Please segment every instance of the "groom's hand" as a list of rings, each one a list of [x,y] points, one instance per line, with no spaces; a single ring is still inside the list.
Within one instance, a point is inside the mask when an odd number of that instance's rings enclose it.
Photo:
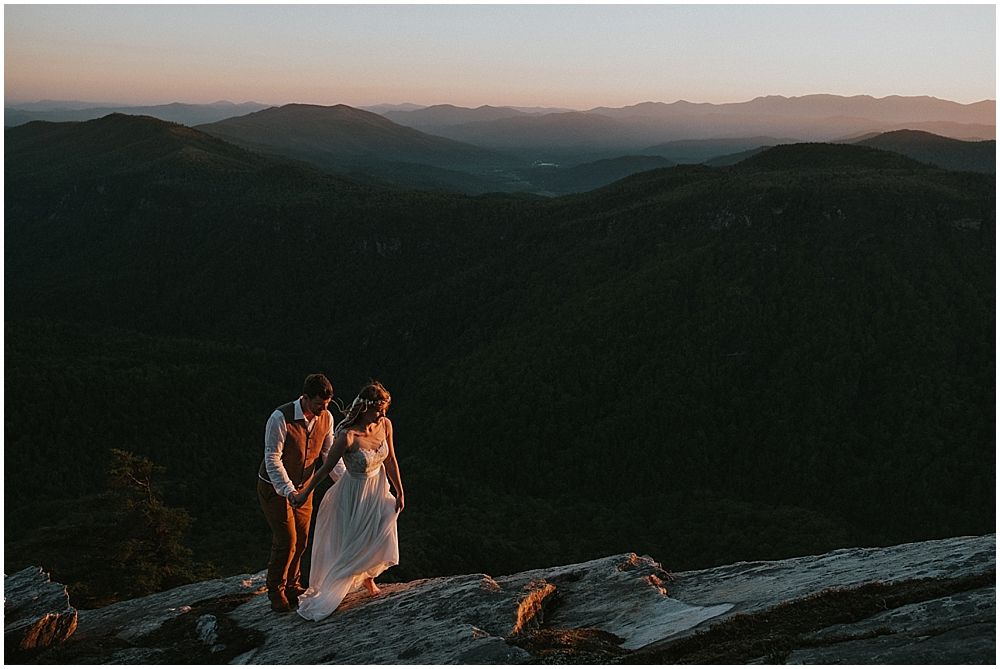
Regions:
[[[288,499],[289,503],[292,508],[297,508],[301,506],[304,500],[300,496],[300,492],[296,491],[289,495]]]

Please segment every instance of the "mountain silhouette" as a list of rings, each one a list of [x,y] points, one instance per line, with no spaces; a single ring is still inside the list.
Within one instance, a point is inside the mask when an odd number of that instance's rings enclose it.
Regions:
[[[413,111],[425,108],[425,105],[420,105],[411,103],[393,104],[384,103],[375,105],[358,107],[361,109],[375,113],[382,114],[392,111],[402,111],[404,112]]]
[[[386,111],[381,114],[393,121],[409,127],[422,128],[433,128],[438,126],[457,125],[467,123],[486,121],[492,121],[529,115],[524,112],[508,107],[497,107],[485,105],[474,109],[470,109],[447,104],[429,106],[418,110],[402,111]]]
[[[621,108],[597,107],[588,112],[622,119],[639,117],[656,118],[675,118],[709,113],[724,115],[763,116],[821,119],[840,117],[863,118],[882,123],[947,121],[966,124],[995,124],[996,101],[987,100],[967,105],[925,96],[920,97],[889,96],[881,99],[863,95],[849,97],[820,94],[797,97],[763,96],[746,102],[717,104],[680,101],[673,103],[648,102]]]
[[[43,102],[21,108],[17,106],[4,107],[4,126],[9,127],[19,125],[35,120],[42,120],[56,122],[93,120],[113,113],[150,116],[160,119],[190,126],[208,123],[264,109],[267,105],[251,102],[236,104],[226,101],[219,101],[209,104],[193,104],[175,103],[147,106],[101,105],[97,106],[84,103],[72,103]]]
[[[925,163],[951,170],[970,171],[992,173],[996,173],[996,140],[973,142],[963,141],[915,130],[899,130],[860,140],[856,144],[895,152]]]
[[[443,167],[474,167],[490,162],[497,163],[501,157],[495,153],[473,146],[431,135],[397,124],[380,115],[344,105],[327,106],[291,104],[197,127],[203,131],[239,145],[294,157],[326,167],[336,167],[380,161],[412,162]]]
[[[791,141],[833,141],[873,132],[880,133],[909,127],[959,139],[995,139],[995,101],[988,100],[968,105],[927,97],[889,97],[814,95],[800,97],[767,96],[741,103],[714,104],[679,101],[674,103],[648,102],[620,108],[599,107],[582,112],[546,113],[471,122],[474,110],[457,110],[448,106],[447,114],[422,111],[393,115],[398,122],[427,130],[432,126],[434,134],[485,147],[513,151],[527,157],[582,162],[646,151],[648,147],[674,141],[763,136],[787,138]],[[705,156],[701,160],[754,148],[740,147]],[[463,120],[449,126],[448,119]]]
[[[816,143],[799,143],[799,144],[775,146],[748,158],[737,164],[736,169],[750,171],[761,171],[830,169],[881,170],[925,170],[926,166],[915,160],[895,153],[866,146]]]
[[[164,173],[207,172],[225,174],[248,172],[272,167],[274,162],[258,154],[189,127],[145,116],[113,114],[101,118],[82,122],[57,123],[42,121],[33,121],[21,126],[5,129],[5,165],[17,165],[17,170],[6,177],[20,183],[35,183],[52,179],[60,175],[86,175],[90,178],[158,172]]]
[[[369,184],[474,193],[520,189],[496,170],[524,162],[497,152],[429,134],[397,124],[378,114],[343,105],[327,106],[291,104],[197,127],[203,131],[238,145],[310,164]]]

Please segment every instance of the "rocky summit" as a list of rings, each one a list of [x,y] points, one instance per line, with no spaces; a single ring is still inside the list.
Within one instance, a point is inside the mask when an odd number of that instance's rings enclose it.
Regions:
[[[74,611],[61,585],[50,583],[38,567],[5,576],[5,643],[8,662],[72,664],[131,663],[338,664],[516,664],[520,663],[653,664],[697,663],[996,664],[995,534],[906,544],[883,548],[854,548],[778,561],[747,562],[671,575],[650,557],[622,554],[582,563],[495,577],[473,574],[382,585],[382,593],[371,599],[362,590],[349,595],[339,609],[321,623],[308,622],[293,613],[271,613],[264,591],[264,572],[198,583],[89,611]]]

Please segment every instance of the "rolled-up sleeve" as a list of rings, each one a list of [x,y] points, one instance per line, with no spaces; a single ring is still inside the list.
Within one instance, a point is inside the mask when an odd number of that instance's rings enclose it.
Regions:
[[[279,410],[275,410],[268,420],[265,428],[264,449],[264,460],[267,473],[271,483],[277,493],[286,498],[295,492],[295,488],[285,470],[281,458],[285,439],[287,435],[287,428],[283,414]]]

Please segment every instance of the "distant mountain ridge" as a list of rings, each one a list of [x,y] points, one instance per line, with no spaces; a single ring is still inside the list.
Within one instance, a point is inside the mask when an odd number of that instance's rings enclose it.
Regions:
[[[510,159],[494,151],[436,136],[397,124],[380,115],[344,105],[327,106],[290,104],[199,126],[199,130],[241,146],[284,156],[336,172],[374,171],[374,176],[417,187],[426,181],[429,168],[450,171],[438,174],[436,183],[452,183],[457,191],[465,189],[481,192],[497,189],[478,176],[478,172],[509,163]]]
[[[364,105],[357,107],[363,110],[379,114],[383,114],[390,111],[413,111],[425,108],[425,105],[421,105],[411,103],[393,104],[384,103],[375,105],[367,106]]]
[[[336,156],[345,159],[360,159],[375,157],[382,159],[421,160],[442,166],[474,162],[485,156],[496,157],[493,152],[452,140],[431,135],[395,123],[380,115],[344,105],[324,106],[300,104],[290,104],[198,126],[200,130],[238,144],[264,150],[293,148],[307,154]]]
[[[767,115],[818,119],[837,117],[857,117],[885,123],[947,121],[968,124],[995,124],[996,104],[992,99],[970,104],[963,104],[926,96],[914,97],[892,96],[881,98],[863,95],[848,97],[820,94],[797,97],[771,96],[758,97],[747,102],[714,104],[679,101],[674,103],[648,102],[621,108],[598,107],[587,111],[616,118],[649,117],[673,117],[705,112],[754,116]]]
[[[522,192],[556,196],[599,188],[638,172],[678,164],[733,165],[772,146],[803,144],[790,137],[761,135],[725,138],[676,140],[637,148],[619,133],[623,126],[609,116],[577,112],[534,116],[506,108],[482,107],[475,111],[446,106],[428,107],[421,111],[453,118],[467,118],[470,111],[483,117],[504,117],[452,126],[452,130],[471,134],[489,132],[489,140],[500,144],[512,136],[535,143],[528,147],[507,147],[511,153],[486,149],[401,125],[381,115],[343,105],[327,106],[291,104],[195,127],[199,131],[248,151],[240,160],[261,152],[286,160],[290,159],[371,186],[480,194],[490,192]],[[975,142],[956,140],[912,129],[886,134],[872,132],[857,139],[834,142],[876,148],[946,169],[995,173],[995,141]],[[127,139],[141,116],[117,114],[86,123],[85,137],[113,128]],[[38,122],[28,133],[69,133],[74,123]],[[183,125],[164,123],[164,137],[194,131]]]
[[[12,127],[36,120],[57,122],[93,120],[114,113],[149,116],[163,120],[190,126],[212,122],[265,109],[270,106],[254,102],[249,102],[237,104],[226,101],[220,101],[209,104],[194,104],[174,103],[150,106],[119,106],[113,105],[89,106],[85,103],[75,102],[62,103],[54,101],[45,101],[31,105],[4,107],[4,127]]]
[[[411,112],[393,111],[392,119],[401,124],[484,147],[529,154],[548,151],[562,156],[571,148],[605,151],[604,155],[591,154],[589,160],[637,152],[646,153],[649,147],[672,141],[738,137],[769,136],[792,138],[796,141],[832,141],[873,132],[885,132],[909,128],[964,140],[995,140],[996,101],[987,100],[967,105],[929,97],[891,97],[813,95],[800,97],[767,96],[741,103],[647,102],[620,108],[597,107],[587,111],[508,116],[491,120],[474,120],[472,111],[442,105]]]
[[[486,105],[473,109],[469,109],[446,104],[442,104],[411,111],[388,111],[381,114],[387,118],[407,126],[418,125],[425,127],[430,127],[487,121],[494,121],[509,118],[524,116],[529,114],[507,107],[495,107]]]

